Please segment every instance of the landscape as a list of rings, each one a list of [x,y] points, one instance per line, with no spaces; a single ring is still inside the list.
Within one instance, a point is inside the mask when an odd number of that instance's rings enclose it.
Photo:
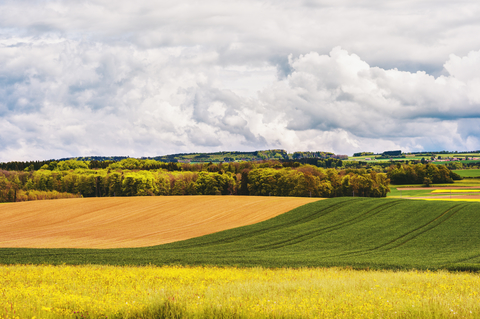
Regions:
[[[421,319],[480,319],[480,1],[276,0],[80,0],[0,0],[0,319]]]
[[[0,279],[3,289],[4,308],[0,308],[0,317],[5,318],[323,318],[381,317],[385,318],[450,317],[476,318],[479,314],[480,272],[480,183],[478,162],[459,163],[453,167],[418,158],[388,160],[380,165],[368,163],[361,157],[338,160],[331,154],[317,152],[303,156],[245,161],[183,163],[131,158],[107,159],[80,158],[30,163],[26,162],[2,163],[0,190],[4,204],[0,204]]]

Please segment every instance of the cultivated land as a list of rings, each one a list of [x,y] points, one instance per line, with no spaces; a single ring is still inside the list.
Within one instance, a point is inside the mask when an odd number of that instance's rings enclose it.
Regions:
[[[465,170],[455,170],[455,174],[456,173],[463,177],[470,177],[468,178],[476,177],[480,177],[480,169],[469,169]]]
[[[100,249],[52,249],[0,248],[0,283],[3,305],[0,309],[0,318],[295,318],[478,318],[480,313],[478,301],[480,276],[473,273],[415,271],[373,271],[372,268],[417,269],[480,270],[480,202],[424,201],[388,198],[334,198],[310,203],[262,222],[186,240],[158,246],[134,248]],[[76,229],[79,242],[85,236],[105,238],[115,234],[117,240],[140,225],[140,219],[154,224],[159,211],[168,211],[168,206],[163,208],[154,200],[167,199],[174,201],[175,197],[149,198],[143,197],[57,200],[0,205],[0,218],[8,217],[9,223],[0,225],[0,235],[23,222],[29,225],[19,232],[40,239],[33,228],[48,225],[43,231],[47,237],[56,234],[63,227]],[[196,227],[205,227],[204,218],[207,213],[212,225],[225,222],[221,211],[229,210],[237,217],[252,205],[234,201],[241,197],[225,196],[182,196],[180,200],[196,199],[158,224],[171,223],[178,234],[190,228],[172,221],[179,217],[185,221],[186,212],[203,215]],[[34,224],[28,222],[39,211],[25,209],[28,204],[55,204]],[[278,197],[244,197],[250,203],[261,200],[262,211],[271,209]],[[338,266],[371,269],[367,271],[336,268],[309,268],[313,266]],[[25,207],[16,217],[7,213],[14,207]],[[101,200],[116,200],[115,205],[100,205]],[[97,231],[109,226],[110,235]],[[140,265],[144,267],[121,267],[117,265]],[[116,230],[114,225],[131,225]],[[218,266],[256,266],[249,268]],[[79,267],[64,264],[85,264]],[[110,216],[107,221],[101,215]]]
[[[381,198],[335,198],[310,203],[266,221],[183,241],[153,247],[97,250],[93,249],[0,249],[0,263],[69,264],[152,265],[178,264],[189,265],[218,265],[284,267],[351,266],[356,268],[427,269],[461,269],[480,270],[480,202],[429,201]]]
[[[61,248],[108,248],[152,246],[197,237],[231,228],[257,223],[271,218],[305,204],[319,200],[318,198],[221,196],[169,196],[165,197],[118,197],[50,200],[15,203],[0,204],[0,247]]]
[[[88,265],[84,266],[16,265],[12,266],[0,266],[0,285],[2,293],[0,312],[0,318],[140,318],[144,319],[155,318],[236,318],[240,319],[275,318],[403,318],[479,318],[480,314],[480,275],[471,273],[433,272],[363,271],[333,268],[306,268],[296,269],[280,268],[188,267],[121,267]]]

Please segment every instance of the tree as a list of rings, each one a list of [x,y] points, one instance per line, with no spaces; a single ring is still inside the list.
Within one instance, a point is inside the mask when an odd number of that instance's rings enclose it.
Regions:
[[[426,187],[428,187],[432,184],[432,180],[428,177],[425,177],[423,183]]]
[[[214,174],[216,173],[200,172],[198,176],[198,178],[196,182],[196,190],[197,190],[199,194],[208,195],[221,195],[220,185],[219,184],[217,179],[215,179]]]

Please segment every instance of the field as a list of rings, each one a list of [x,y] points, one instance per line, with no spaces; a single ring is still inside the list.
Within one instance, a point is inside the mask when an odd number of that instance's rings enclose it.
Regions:
[[[70,237],[71,243],[81,246],[96,244],[129,246],[141,243],[141,232],[149,240],[175,240],[192,228],[232,227],[242,222],[248,225],[162,245],[132,248],[96,249],[0,248],[0,318],[277,318],[479,318],[480,274],[465,272],[448,272],[461,270],[480,271],[480,203],[459,201],[426,201],[389,198],[338,198],[323,200],[305,198],[287,203],[296,209],[277,215],[281,208],[288,211],[286,199],[272,197],[186,196],[179,197],[74,199],[6,204],[0,205],[0,217],[9,223],[2,223],[0,234],[7,232],[19,243],[24,238],[36,238],[38,247],[57,241],[69,242],[60,230],[66,228],[77,235]],[[180,216],[184,222],[187,217],[194,218],[187,223],[173,222]],[[258,212],[275,211],[272,218]],[[196,214],[209,216],[194,221]],[[23,225],[23,229],[14,232],[18,225]],[[310,203],[299,207],[302,200]],[[421,192],[422,188],[410,192]]]
[[[465,170],[455,170],[454,172],[458,174],[463,177],[470,177],[468,178],[476,177],[480,177],[480,169],[469,169]]]
[[[418,187],[418,185],[415,187],[409,186],[407,187],[403,186],[401,187],[391,188],[391,191],[388,195],[388,197],[393,198],[402,198],[415,199],[426,198],[449,199],[476,199],[480,201],[480,187],[460,187],[456,186],[428,187]]]
[[[320,199],[302,198],[222,196],[169,196],[167,197],[123,197],[50,200],[2,204],[0,208],[0,247],[63,248],[108,248],[152,246],[196,237],[236,227],[257,223],[291,210],[296,207]]]
[[[106,249],[32,249],[6,248],[0,249],[0,263],[5,264],[98,264],[121,265],[211,265],[234,266],[295,267],[350,266],[356,268],[397,269],[480,269],[480,225],[477,221],[480,208],[479,202],[417,201],[403,199],[335,198],[310,203],[263,222],[169,244],[140,248]]]
[[[278,269],[259,268],[175,267],[60,266],[0,266],[0,285],[2,292],[0,303],[0,318],[234,318],[478,318],[480,314],[478,299],[480,292],[480,275],[467,273],[431,272],[355,271],[351,269],[326,268]]]

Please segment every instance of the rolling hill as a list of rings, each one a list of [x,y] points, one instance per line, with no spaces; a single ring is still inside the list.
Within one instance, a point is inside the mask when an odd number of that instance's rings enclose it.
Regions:
[[[453,269],[480,269],[480,203],[472,202],[429,201],[392,199],[352,198],[335,198],[316,202],[299,207],[277,217],[252,225],[241,227],[183,241],[153,247],[97,250],[89,249],[0,249],[0,263],[51,263],[135,265],[162,264],[263,266],[270,267],[342,266],[366,268],[382,268],[403,269],[407,268],[430,269],[446,268]]]
[[[318,198],[222,196],[151,196],[146,197],[114,197],[35,201],[18,203],[8,203],[0,205],[0,247],[61,248],[115,248],[152,246],[197,237],[231,228],[257,223],[276,216],[304,204],[319,200]]]

